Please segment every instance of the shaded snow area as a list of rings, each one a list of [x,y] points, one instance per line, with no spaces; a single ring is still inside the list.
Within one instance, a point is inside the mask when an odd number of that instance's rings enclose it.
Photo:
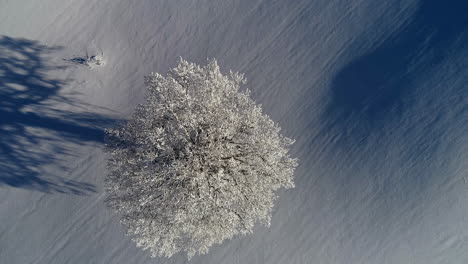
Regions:
[[[170,258],[150,258],[149,253],[138,249],[124,233],[117,216],[104,206],[103,180],[107,172],[103,148],[103,130],[130,116],[135,106],[144,100],[143,76],[153,72],[163,73],[175,66],[179,56],[202,65],[209,58],[216,58],[224,72],[230,69],[245,73],[254,100],[262,104],[265,112],[282,127],[284,136],[296,139],[291,155],[300,159],[295,175],[296,188],[280,192],[274,210],[270,228],[257,227],[252,235],[237,237],[212,248],[207,255],[195,256],[189,263],[279,263],[400,264],[433,263],[468,264],[468,72],[468,4],[461,0],[378,1],[368,0],[347,1],[341,0],[288,1],[242,0],[238,1],[118,0],[0,0],[0,263],[16,264],[91,263],[187,263],[186,256],[181,254]],[[102,56],[105,63],[95,64],[91,56]]]

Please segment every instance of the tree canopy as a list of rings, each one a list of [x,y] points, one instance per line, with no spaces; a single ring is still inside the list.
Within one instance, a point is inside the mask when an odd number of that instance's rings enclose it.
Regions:
[[[216,61],[211,59],[205,67],[181,59],[178,65],[165,76],[156,73],[145,77],[147,89],[147,101],[137,107],[130,120],[106,131],[106,150],[110,154],[108,162],[109,173],[106,179],[106,186],[109,196],[107,200],[108,205],[120,214],[122,223],[139,247],[150,250],[154,256],[171,256],[179,251],[187,252],[189,258],[197,254],[205,254],[211,246],[239,234],[251,233],[256,222],[269,226],[276,189],[294,187],[293,174],[297,161],[288,155],[288,148],[294,141],[281,135],[279,126],[273,122],[249,96],[249,90],[241,91],[239,87],[246,82],[242,74],[231,72],[226,75],[222,74]]]

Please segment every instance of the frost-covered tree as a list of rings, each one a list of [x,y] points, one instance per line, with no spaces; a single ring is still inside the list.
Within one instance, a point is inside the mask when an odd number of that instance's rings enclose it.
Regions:
[[[156,73],[146,77],[147,101],[137,107],[131,119],[117,127],[106,131],[106,149],[109,154],[108,168],[110,172],[106,179],[106,185],[109,196],[107,204],[121,215],[121,221],[138,246],[151,251],[153,256],[170,256],[181,251],[187,252],[189,258],[196,254],[205,254],[211,246],[236,235],[251,233],[256,222],[269,226],[276,189],[293,187],[293,172],[298,163],[286,153],[292,140],[281,135],[280,129],[249,97],[249,91],[239,91],[240,85],[246,81],[239,73],[222,74],[215,59],[203,67],[180,59],[179,65],[164,76]]]

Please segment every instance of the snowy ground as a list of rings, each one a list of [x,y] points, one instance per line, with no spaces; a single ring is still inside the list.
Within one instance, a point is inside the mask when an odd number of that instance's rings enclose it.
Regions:
[[[16,264],[89,263],[186,263],[185,256],[151,259],[148,253],[138,250],[124,234],[116,216],[104,207],[103,179],[106,173],[102,144],[103,129],[128,116],[144,96],[143,76],[153,71],[163,73],[175,65],[179,56],[203,64],[207,58],[217,58],[223,70],[245,71],[253,98],[263,105],[266,112],[284,128],[283,133],[297,140],[291,153],[301,160],[296,173],[296,188],[281,193],[274,212],[271,229],[259,227],[253,235],[233,239],[211,249],[210,254],[192,258],[191,263],[436,263],[459,264],[468,263],[468,50],[468,5],[461,0],[380,1],[364,0],[231,1],[123,0],[0,0],[0,263]],[[106,64],[90,67],[81,61],[95,55],[102,55]]]

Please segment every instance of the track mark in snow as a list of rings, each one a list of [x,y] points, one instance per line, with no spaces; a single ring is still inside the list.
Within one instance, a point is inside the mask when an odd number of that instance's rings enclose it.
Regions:
[[[438,246],[438,251],[442,253],[443,252],[451,249],[456,248],[460,246],[460,242],[464,240],[462,239],[461,239],[456,235],[449,235],[441,240]]]
[[[102,201],[105,195],[106,194],[102,193],[94,199],[93,202],[89,203],[88,206],[82,206],[70,219],[69,223],[59,227],[61,230],[56,233],[56,237],[53,243],[51,243],[41,256],[38,257],[32,264],[42,263],[41,261],[50,256],[50,259],[54,259],[54,257],[61,252],[61,247],[56,245],[62,245],[66,244],[68,239],[68,235],[71,231],[79,228],[85,226],[83,222],[89,221],[91,216],[87,213]]]

